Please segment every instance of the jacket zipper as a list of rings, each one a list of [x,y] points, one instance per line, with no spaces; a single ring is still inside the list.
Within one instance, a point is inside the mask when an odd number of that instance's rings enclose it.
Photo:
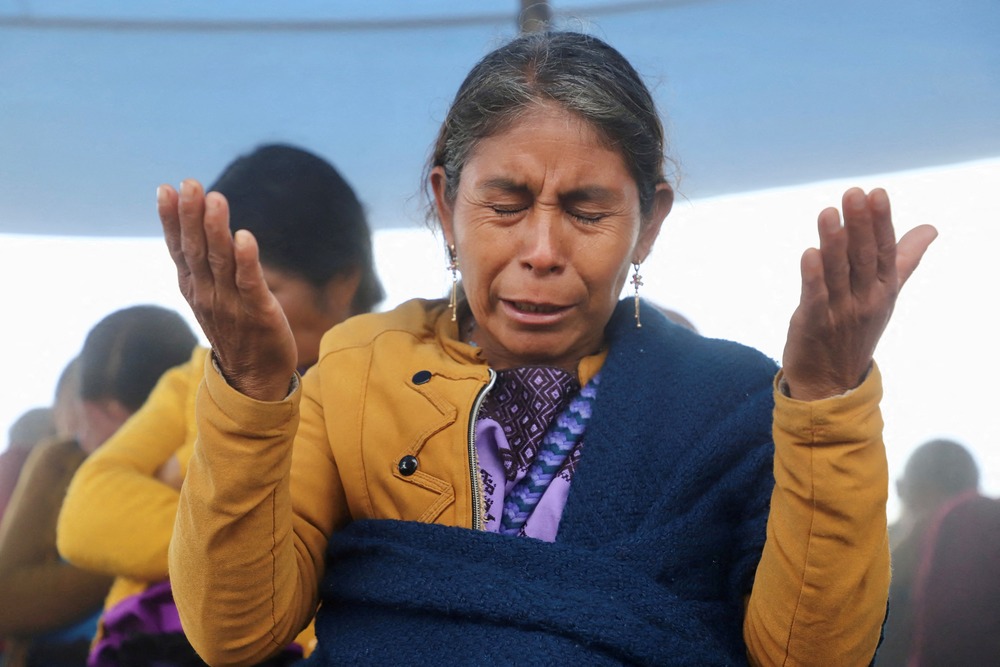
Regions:
[[[468,446],[470,465],[470,473],[472,492],[472,530],[484,530],[484,524],[482,514],[482,507],[483,503],[477,451],[475,441],[475,433],[479,410],[486,396],[493,386],[497,376],[494,370],[490,367],[488,384],[480,390],[474,402],[470,417],[468,433]]]

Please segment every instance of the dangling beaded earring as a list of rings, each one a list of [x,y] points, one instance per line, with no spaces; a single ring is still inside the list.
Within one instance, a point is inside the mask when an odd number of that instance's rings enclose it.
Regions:
[[[634,315],[636,324],[636,328],[641,328],[640,313],[640,308],[639,287],[643,285],[642,276],[639,274],[640,262],[633,262],[634,272],[631,282],[634,287]]]
[[[457,259],[456,250],[454,244],[447,247],[450,262],[448,268],[451,272],[452,282],[449,306],[452,312],[451,321],[457,321],[457,272],[459,267]]]

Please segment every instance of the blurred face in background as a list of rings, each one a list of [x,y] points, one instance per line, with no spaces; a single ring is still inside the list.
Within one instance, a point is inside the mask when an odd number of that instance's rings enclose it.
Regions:
[[[100,400],[80,400],[80,417],[77,428],[76,435],[79,446],[88,454],[92,453],[118,430],[133,413],[121,403],[114,399],[102,399]]]
[[[74,361],[67,368],[58,388],[53,407],[53,416],[57,437],[61,439],[79,439],[78,435],[82,428],[83,418],[83,411],[82,400],[79,395],[80,391],[79,368],[78,362]]]
[[[322,287],[318,287],[305,279],[291,272],[263,265],[263,274],[268,287],[281,306],[294,337],[298,353],[297,367],[303,371],[317,361],[322,337],[330,328],[348,318],[352,313],[352,304],[361,274],[356,270],[335,276]]]

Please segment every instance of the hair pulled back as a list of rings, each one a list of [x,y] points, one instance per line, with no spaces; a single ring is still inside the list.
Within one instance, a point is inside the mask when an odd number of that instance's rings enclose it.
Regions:
[[[334,277],[356,269],[362,274],[352,304],[352,314],[367,312],[383,299],[383,290],[374,268],[370,231],[363,208],[351,186],[329,162],[299,147],[281,144],[267,144],[234,160],[210,188],[226,196],[230,209],[230,227],[233,232],[244,228],[258,239],[262,264],[302,278],[317,287],[323,287]]]
[[[131,411],[137,410],[145,401],[162,374],[167,370],[188,361],[197,342],[197,338],[185,320],[176,311],[153,305],[138,305],[118,310],[106,316],[89,331],[77,361],[79,367],[80,397],[85,400],[115,399]]]
[[[644,219],[652,212],[656,186],[664,182],[665,138],[663,127],[650,92],[634,68],[618,51],[596,37],[574,32],[541,32],[522,35],[487,55],[474,66],[460,87],[439,132],[428,168],[443,167],[446,178],[446,197],[453,202],[463,168],[478,141],[504,131],[527,109],[540,103],[554,102],[592,124],[622,156],[638,188],[641,211]]]

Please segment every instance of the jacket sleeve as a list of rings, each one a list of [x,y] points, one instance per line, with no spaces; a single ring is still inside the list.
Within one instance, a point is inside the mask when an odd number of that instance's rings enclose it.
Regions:
[[[119,430],[82,464],[70,485],[59,519],[58,548],[63,557],[78,566],[112,575],[145,581],[157,581],[167,577],[167,550],[174,524],[180,491],[156,479],[156,471],[185,445],[188,437],[188,426],[193,417],[193,394],[200,382],[206,351],[201,347],[188,363],[168,371],[160,380],[145,403]]]
[[[26,462],[0,530],[0,635],[27,635],[57,629],[79,620],[99,609],[111,583],[111,578],[75,567],[60,559],[56,549],[56,519],[69,479],[83,455],[73,443],[55,442],[35,449]]]
[[[335,526],[345,521],[346,507],[327,439],[318,394],[319,373],[309,373],[283,402],[257,402],[230,388],[208,360],[197,406],[198,437],[181,496],[168,557],[174,596],[186,634],[198,653],[212,666],[256,664],[286,646],[314,615],[327,541]]]
[[[890,568],[885,509],[888,491],[888,476],[880,410],[881,378],[876,366],[861,386],[845,395],[813,402],[795,401],[779,391],[780,375],[776,379],[773,435],[775,444],[774,483],[765,544],[743,623],[749,659],[753,665],[869,665],[875,652],[886,613]]]

